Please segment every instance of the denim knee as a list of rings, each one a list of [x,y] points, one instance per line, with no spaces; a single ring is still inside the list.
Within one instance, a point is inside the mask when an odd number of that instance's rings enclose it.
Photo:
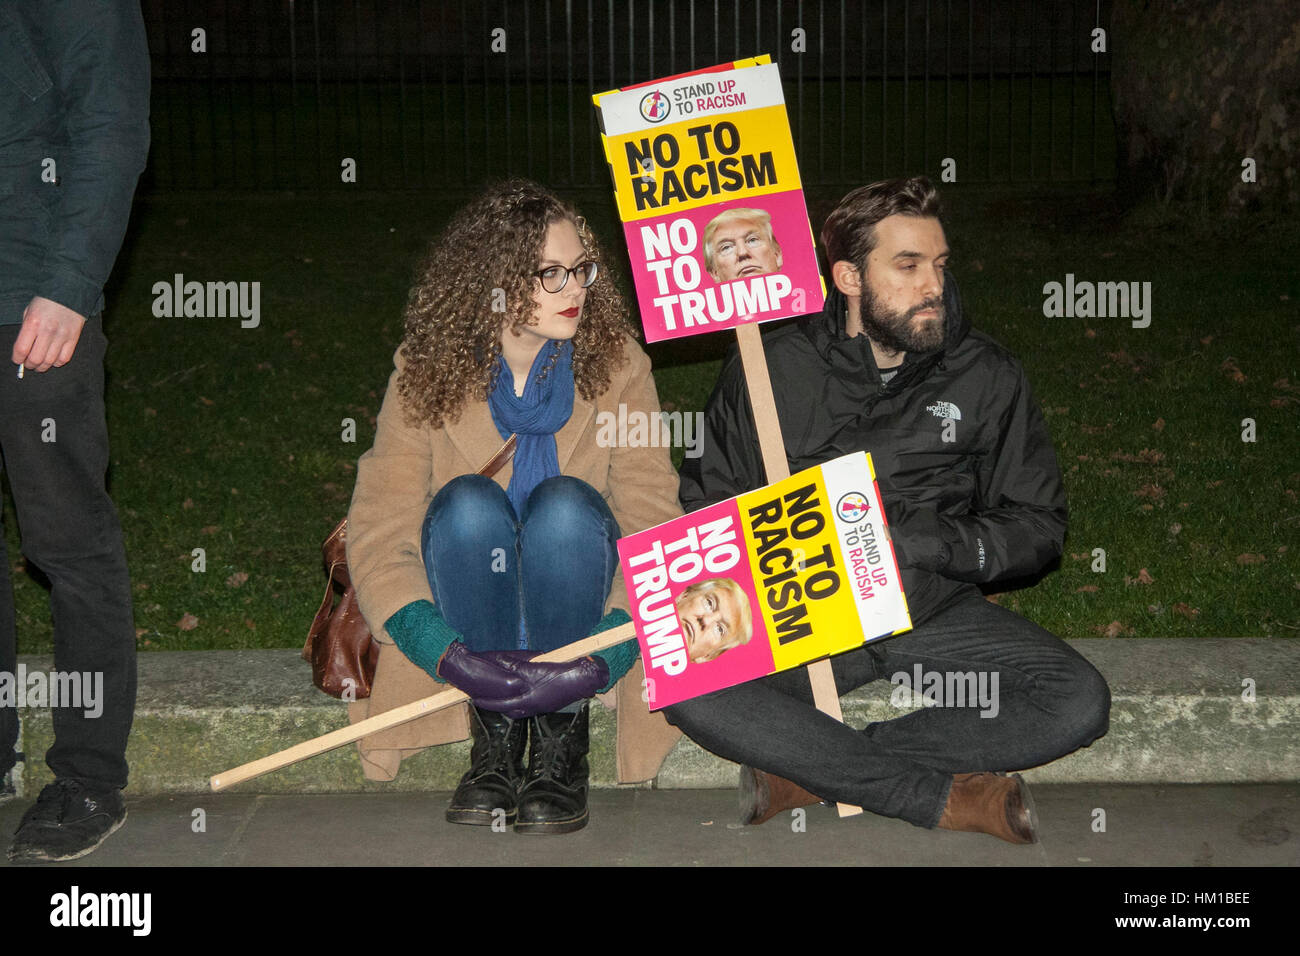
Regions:
[[[426,513],[421,532],[421,551],[427,562],[429,555],[429,540],[432,529],[436,524],[443,538],[457,541],[476,540],[495,525],[507,525],[513,530],[515,515],[506,492],[494,481],[486,476],[474,474],[460,476],[447,483],[434,497]]]
[[[1091,663],[1081,657],[1069,680],[1061,713],[1061,730],[1063,741],[1071,748],[1065,752],[1089,745],[1108,732],[1111,697],[1107,682]]]
[[[1108,733],[1111,695],[1106,679],[1089,663],[1086,675],[1081,675],[1077,692],[1079,704],[1078,709],[1081,721],[1080,732],[1085,746]]]
[[[560,541],[578,534],[597,532],[610,541],[619,538],[619,528],[603,497],[593,487],[579,479],[568,476],[556,476],[541,482],[533,491],[526,502],[521,520],[530,535],[540,534],[553,541]]]

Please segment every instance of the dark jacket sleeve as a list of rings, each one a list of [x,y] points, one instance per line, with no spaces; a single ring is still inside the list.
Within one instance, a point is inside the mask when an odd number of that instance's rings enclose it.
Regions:
[[[1012,397],[1002,417],[998,447],[981,459],[977,474],[980,501],[970,513],[953,517],[932,512],[900,516],[904,549],[917,550],[918,542],[932,536],[938,546],[932,569],[951,579],[982,584],[1035,574],[1061,555],[1067,521],[1067,507],[1061,476],[1049,433],[1024,372],[1020,371]]]
[[[51,238],[35,288],[36,293],[86,316],[94,312],[121,245],[137,180],[145,165],[149,142],[149,57],[140,9],[137,2],[103,2],[99,0],[64,0],[48,29],[52,77],[60,100],[66,145],[56,156],[59,183],[51,220]]]
[[[684,510],[688,513],[762,486],[766,481],[743,368],[738,352],[733,347],[706,407],[698,458],[684,458],[681,470],[680,500]]]

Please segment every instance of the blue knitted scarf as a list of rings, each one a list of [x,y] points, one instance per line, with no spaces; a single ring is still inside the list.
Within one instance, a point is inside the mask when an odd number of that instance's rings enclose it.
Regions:
[[[522,517],[524,503],[535,487],[546,479],[560,474],[555,435],[571,417],[574,397],[574,381],[572,367],[572,342],[567,340],[550,340],[539,352],[530,371],[522,397],[515,394],[513,374],[502,356],[498,358],[499,374],[488,400],[493,422],[504,441],[512,432],[518,435],[512,475],[506,491],[518,517]],[[550,362],[555,355],[554,365],[543,378],[540,373]]]

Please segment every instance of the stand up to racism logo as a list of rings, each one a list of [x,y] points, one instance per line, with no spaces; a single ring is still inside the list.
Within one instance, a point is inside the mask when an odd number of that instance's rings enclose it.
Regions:
[[[641,101],[640,112],[644,119],[652,123],[659,123],[667,118],[671,110],[671,106],[668,97],[658,90],[654,90],[644,96]]]

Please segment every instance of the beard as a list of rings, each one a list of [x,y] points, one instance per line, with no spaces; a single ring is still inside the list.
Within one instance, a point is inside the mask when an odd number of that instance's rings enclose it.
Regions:
[[[881,305],[877,300],[868,282],[863,281],[860,307],[862,326],[868,337],[885,351],[897,353],[911,352],[924,353],[937,351],[944,346],[946,338],[946,316],[942,296],[930,299],[904,312],[895,312]],[[913,321],[916,313],[929,309],[936,310],[936,317],[917,324]]]

